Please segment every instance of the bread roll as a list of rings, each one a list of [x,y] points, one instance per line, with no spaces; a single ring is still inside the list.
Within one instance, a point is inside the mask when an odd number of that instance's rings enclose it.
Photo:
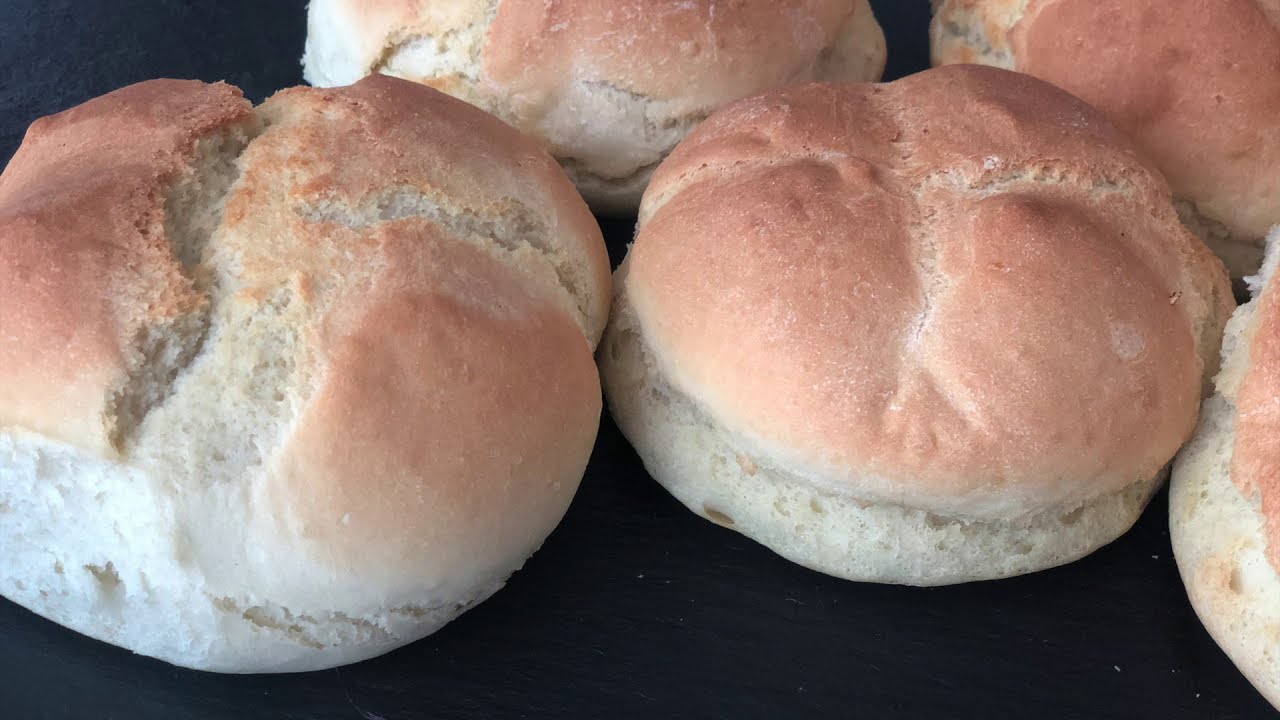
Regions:
[[[802,565],[849,579],[927,585],[1009,576],[1072,561],[1117,537],[1137,518],[1196,421],[1203,376],[1216,358],[1221,329],[1233,305],[1223,265],[1178,222],[1166,185],[1112,126],[1084,104],[1033,77],[977,66],[954,66],[881,85],[809,85],[780,89],[737,102],[713,115],[660,166],[644,198],[636,241],[615,277],[614,315],[601,347],[602,377],[612,413],[653,476],[694,512],[748,535]]]
[[[521,134],[469,105],[413,83],[377,76],[339,90],[286,89],[255,110],[230,85],[164,80],[131,86],[34,123],[0,180],[0,581],[2,595],[81,633],[183,666],[225,672],[301,671],[358,661],[423,637],[498,589],[555,527],[575,492],[596,434],[601,398],[592,352],[608,313],[608,266],[599,228],[556,163]]]
[[[426,83],[471,102],[545,142],[591,204],[600,211],[634,213],[653,168],[694,126],[720,105],[771,86],[817,79],[855,81],[878,80],[885,63],[885,41],[867,0],[777,0],[723,3],[712,0],[434,0],[428,3],[399,0],[311,0],[303,71],[308,82],[318,86],[345,85],[371,73],[384,73]]]
[[[1262,258],[1262,240],[1271,225],[1280,223],[1280,147],[1280,0],[935,0],[932,30],[934,63],[984,63],[1028,73],[1052,82],[1094,105],[1133,139],[1171,183],[1181,218],[1224,260],[1233,278],[1255,273]]]
[[[1222,369],[1216,379],[1216,394],[1205,403],[1197,434],[1175,461],[1170,493],[1170,534],[1174,553],[1192,605],[1209,632],[1257,689],[1280,709],[1280,546],[1280,413],[1275,399],[1280,396],[1280,301],[1274,279],[1280,256],[1280,229],[1272,232],[1266,261],[1259,276],[1248,278],[1254,299],[1237,310],[1227,327],[1222,354]]]

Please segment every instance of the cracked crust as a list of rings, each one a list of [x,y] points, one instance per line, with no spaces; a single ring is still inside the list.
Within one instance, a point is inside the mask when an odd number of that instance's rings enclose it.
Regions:
[[[780,89],[736,103],[712,116],[657,170],[641,210],[637,239],[615,281],[617,307],[629,306],[657,376],[713,418],[715,429],[814,490],[878,506],[899,506],[971,523],[1012,522],[1010,533],[1036,534],[1019,524],[1035,515],[1099,503],[1109,508],[1090,542],[1047,527],[1040,559],[1018,566],[1021,572],[1073,559],[1114,537],[1136,518],[1148,493],[1129,490],[1156,477],[1193,430],[1204,380],[1216,366],[1219,336],[1233,303],[1223,266],[1179,222],[1163,181],[1117,131],[1081,102],[1025,74],[957,65],[883,85],[811,85]],[[605,389],[624,429],[667,422],[651,408],[627,402],[618,367],[604,366]],[[657,443],[641,452],[649,467],[701,467],[677,449]],[[1008,558],[994,557],[939,574],[945,578],[997,577]],[[668,477],[658,479],[712,492],[710,479]],[[929,583],[927,575],[905,575],[896,581]]]
[[[12,270],[0,307],[0,335],[12,343],[0,360],[0,543],[7,557],[0,593],[79,632],[184,666],[229,672],[309,670],[369,658],[427,634],[498,589],[555,527],[573,495],[592,446],[600,412],[599,384],[591,355],[609,311],[609,268],[597,225],[555,162],[527,138],[477,109],[412,83],[377,76],[342,90],[287,89],[254,110],[227,86],[154,82],[128,88],[37,124],[0,183],[0,264]],[[94,389],[101,401],[60,407],[59,362],[92,369],[137,358]],[[173,309],[116,277],[149,289],[153,276],[172,281]],[[65,359],[50,347],[80,334],[95,340]],[[147,332],[109,320],[137,317]],[[138,133],[139,117],[152,119],[156,132]],[[71,312],[87,289],[98,301]],[[136,201],[103,208],[97,203],[120,196]],[[61,326],[40,315],[62,308]],[[42,409],[43,416],[24,411],[24,397]]]
[[[178,81],[159,81],[109,94],[91,103],[35,122],[0,180],[0,235],[4,240],[0,271],[5,280],[0,289],[0,427],[21,426],[100,452],[116,452],[129,429],[131,382],[151,361],[174,368],[192,353],[190,345],[165,352],[147,346],[146,337],[202,324],[208,308],[188,269],[166,241],[166,195],[188,180],[182,174],[196,158],[198,139],[216,133],[245,135],[253,127],[249,103],[231,86]],[[137,257],[137,266],[121,265],[119,257]],[[95,141],[95,153],[83,153],[88,137]]]
[[[310,4],[307,48],[303,60],[306,79],[316,85],[341,85],[377,71],[428,84],[472,102],[546,142],[554,156],[575,167],[580,189],[597,210],[634,211],[650,171],[694,126],[720,105],[771,86],[813,80],[865,81],[879,79],[885,60],[885,41],[867,0],[790,0],[766,3],[653,0],[603,3],[574,0],[457,0],[429,3],[400,0],[316,0]]]
[[[931,32],[934,64],[983,63],[1024,72],[1056,84],[1099,109],[1140,147],[1168,180],[1174,192],[1185,204],[1189,225],[1225,261],[1234,278],[1255,273],[1262,256],[1262,239],[1272,225],[1280,222],[1280,181],[1273,169],[1280,157],[1280,37],[1280,2],[1272,0],[936,0]]]

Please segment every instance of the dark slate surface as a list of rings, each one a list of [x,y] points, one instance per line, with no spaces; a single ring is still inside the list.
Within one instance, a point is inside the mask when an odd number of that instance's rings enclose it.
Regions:
[[[1270,711],[1203,631],[1186,601],[1170,551],[1163,493],[1131,533],[1091,557],[1067,567],[1008,581],[927,590],[854,584],[835,580],[787,563],[744,538],[690,515],[648,478],[631,449],[607,417],[581,491],[562,526],[505,590],[431,638],[374,661],[342,669],[294,676],[228,677],[180,670],[79,636],[0,599],[0,718],[287,718],[393,720],[412,718],[781,718],[785,717],[946,718],[1240,718],[1268,716]],[[134,81],[159,76],[225,80],[243,87],[253,100],[302,81],[298,62],[304,38],[304,0],[111,0],[8,0],[0,4],[0,159],[8,160],[30,120]],[[874,3],[890,39],[889,78],[922,69],[927,62],[927,3],[922,0],[882,0]],[[631,221],[604,223],[615,263],[631,235]]]

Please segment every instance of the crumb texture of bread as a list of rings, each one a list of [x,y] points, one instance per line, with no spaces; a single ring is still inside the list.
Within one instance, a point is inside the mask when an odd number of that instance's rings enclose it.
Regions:
[[[1272,170],[1280,160],[1280,3],[1274,0],[936,0],[931,33],[934,64],[981,63],[1024,72],[1056,84],[1095,106],[1132,138],[1168,180],[1181,203],[1184,220],[1225,262],[1234,278],[1254,274],[1262,258],[1263,239],[1272,225],[1280,223],[1280,177]]]
[[[854,579],[927,584],[1006,576],[1074,560],[1118,536],[1135,521],[1171,459],[1194,428],[1202,392],[1216,369],[1221,331],[1233,305],[1224,266],[1178,220],[1167,185],[1115,128],[1077,99],[1029,76],[978,66],[953,66],[883,85],[808,85],[777,89],[733,104],[712,116],[658,168],[643,200],[636,241],[615,277],[614,315],[599,356],[611,411],[659,481],[702,515],[733,517],[733,526],[801,563]],[[823,522],[787,521],[766,498],[777,496],[792,512],[811,496],[830,511]]]
[[[1206,401],[1195,437],[1179,454],[1173,469],[1170,491],[1170,536],[1180,572],[1193,606],[1207,630],[1248,679],[1274,705],[1280,708],[1280,584],[1277,525],[1278,509],[1274,414],[1268,411],[1280,389],[1276,374],[1277,310],[1276,290],[1272,282],[1280,254],[1277,232],[1273,230],[1261,273],[1249,279],[1254,298],[1236,311],[1226,329],[1221,372],[1216,379],[1217,394]]]
[[[885,39],[867,0],[792,0],[723,3],[712,0],[633,0],[605,3],[583,0],[453,0],[425,3],[396,0],[315,0],[309,5],[308,34],[303,63],[306,80],[316,86],[345,85],[371,73],[384,73],[431,85],[479,106],[548,144],[594,208],[608,212],[634,212],[653,167],[693,128],[719,106],[768,87],[814,80],[867,81],[880,79],[886,56]]]
[[[158,80],[131,86],[34,124],[0,183],[0,508],[0,545],[7,553],[0,594],[79,632],[179,665],[222,672],[279,672],[319,669],[370,658],[428,634],[499,589],[555,528],[574,494],[595,439],[602,399],[592,354],[608,315],[611,282],[599,228],[557,163],[530,139],[475,108],[419,84],[378,76],[338,90],[286,89],[254,109],[230,86]]]

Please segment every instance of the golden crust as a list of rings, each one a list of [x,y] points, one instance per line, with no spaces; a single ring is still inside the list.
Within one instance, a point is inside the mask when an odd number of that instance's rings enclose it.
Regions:
[[[732,105],[709,119],[659,168],[645,197],[625,291],[666,378],[732,431],[766,448],[778,463],[826,479],[863,500],[901,503],[959,517],[1002,518],[1085,501],[1155,476],[1194,429],[1203,372],[1216,361],[1218,335],[1232,305],[1222,265],[1178,223],[1166,187],[1119,134],[1084,104],[1033,78],[988,68],[956,65],[884,85],[808,86],[776,90]]]

